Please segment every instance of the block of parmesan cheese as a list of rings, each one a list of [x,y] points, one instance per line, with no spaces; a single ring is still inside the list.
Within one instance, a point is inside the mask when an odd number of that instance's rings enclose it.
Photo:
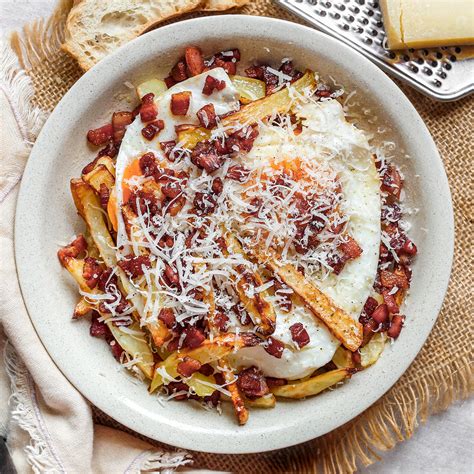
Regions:
[[[419,48],[441,46],[452,46],[474,44],[474,0],[380,0],[384,23],[389,49]]]

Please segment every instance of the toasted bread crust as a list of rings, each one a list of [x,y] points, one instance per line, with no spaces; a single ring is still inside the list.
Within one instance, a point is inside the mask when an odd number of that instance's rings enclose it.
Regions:
[[[250,0],[153,0],[147,4],[138,0],[105,0],[99,3],[92,0],[83,0],[75,2],[68,16],[66,23],[65,41],[62,45],[63,50],[76,59],[82,70],[88,70],[103,58],[124,44],[165,21],[193,11],[220,11],[246,4]]]

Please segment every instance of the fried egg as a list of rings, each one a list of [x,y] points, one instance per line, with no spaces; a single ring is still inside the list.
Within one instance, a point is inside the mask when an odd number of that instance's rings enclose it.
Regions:
[[[259,136],[246,159],[247,163],[258,162],[264,166],[276,157],[281,161],[304,156],[332,169],[338,174],[342,187],[342,209],[348,218],[348,230],[363,251],[361,256],[346,263],[340,274],[328,273],[323,277],[319,275],[305,276],[316,286],[327,295],[342,309],[357,320],[372,289],[377,269],[380,239],[380,217],[381,205],[378,175],[367,138],[363,132],[346,121],[342,107],[336,100],[304,104],[297,109],[296,113],[303,123],[303,132],[288,139],[286,130],[276,127],[261,127]],[[276,330],[272,336],[283,342],[286,346],[280,359],[268,354],[261,345],[242,349],[233,357],[233,363],[238,367],[257,365],[265,375],[293,380],[310,375],[313,371],[329,362],[340,344],[323,324],[302,304],[294,304],[291,313],[281,312],[276,304]],[[300,321],[309,333],[310,342],[300,350],[292,340],[289,326]]]
[[[122,215],[121,207],[124,202],[123,190],[124,176],[127,170],[139,157],[148,152],[153,152],[158,160],[164,160],[165,156],[160,146],[160,142],[175,140],[176,136],[175,126],[182,124],[200,125],[196,114],[203,106],[212,102],[217,115],[222,115],[239,108],[239,95],[226,72],[221,68],[216,68],[209,71],[190,78],[173,86],[155,99],[158,110],[157,120],[164,121],[164,129],[160,131],[157,137],[150,141],[142,136],[141,131],[145,125],[139,115],[134,120],[127,128],[121,144],[116,163],[116,185],[115,189],[117,205],[116,214],[118,226],[117,233],[117,240],[118,246],[128,247],[128,241],[125,231],[125,227]],[[186,115],[182,116],[173,115],[170,106],[172,94],[190,90],[192,94],[188,111]],[[215,90],[212,94],[212,99],[202,93],[206,78],[210,75],[218,80],[225,82],[226,87],[221,90]]]

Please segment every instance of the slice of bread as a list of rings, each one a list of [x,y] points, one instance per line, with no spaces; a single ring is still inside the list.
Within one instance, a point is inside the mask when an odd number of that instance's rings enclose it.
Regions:
[[[246,4],[250,0],[100,0],[75,0],[74,5],[69,14],[66,23],[65,40],[62,48],[77,60],[82,70],[87,70],[103,58],[122,45],[135,38],[154,26],[168,19],[193,11],[220,11]]]
[[[251,0],[206,0],[203,10],[206,11],[221,11],[226,10],[232,8],[237,8],[243,6]]]

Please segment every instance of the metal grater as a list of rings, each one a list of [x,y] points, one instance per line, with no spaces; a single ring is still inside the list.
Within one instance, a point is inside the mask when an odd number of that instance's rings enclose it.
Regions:
[[[342,41],[364,55],[392,76],[404,81],[425,95],[440,101],[454,101],[474,92],[474,47],[445,47],[439,48],[396,51],[390,51],[385,48],[386,36],[383,25],[382,15],[378,2],[374,0],[274,0],[280,5],[307,21],[320,30]]]

